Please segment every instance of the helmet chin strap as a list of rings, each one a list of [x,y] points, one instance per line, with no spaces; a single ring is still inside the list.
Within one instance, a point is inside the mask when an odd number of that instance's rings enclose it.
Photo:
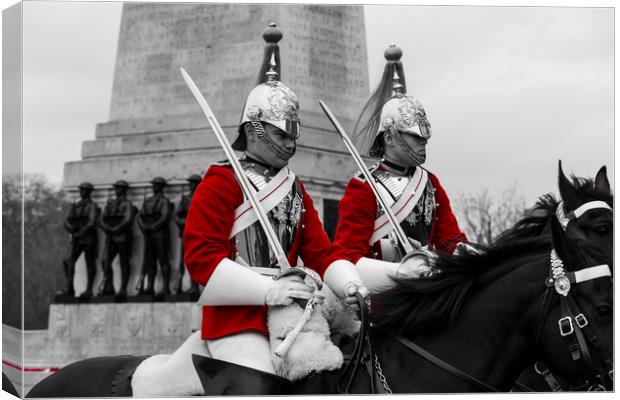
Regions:
[[[250,121],[258,137],[273,154],[280,159],[284,161],[288,161],[295,154],[296,150],[296,142],[295,147],[292,153],[287,151],[283,149],[274,142],[265,131],[261,123],[255,118],[251,118]]]
[[[393,127],[390,127],[390,131],[395,139],[396,142],[406,154],[408,158],[416,164],[416,166],[422,165],[425,161],[425,157],[420,155],[405,142],[401,135],[399,131]]]

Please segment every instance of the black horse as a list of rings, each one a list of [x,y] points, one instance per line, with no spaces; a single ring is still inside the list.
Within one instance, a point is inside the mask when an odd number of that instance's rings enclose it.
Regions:
[[[578,180],[572,185],[560,170],[560,190],[564,214],[569,214],[594,201],[608,204],[608,208],[596,207],[572,218],[565,231],[555,215],[559,204],[549,195],[541,199],[537,208],[544,215],[526,218],[481,254],[440,255],[436,265],[442,272],[427,279],[400,279],[394,289],[377,295],[373,300],[372,327],[368,335],[374,351],[364,353],[362,368],[345,367],[348,374],[343,384],[342,371],[323,372],[292,383],[280,382],[275,390],[279,394],[370,393],[376,390],[391,393],[447,393],[486,390],[508,391],[525,368],[537,361],[545,361],[554,373],[576,388],[585,381],[594,382],[609,390],[614,386],[610,372],[612,342],[612,283],[609,275],[601,272],[604,268],[586,269],[605,262],[611,269],[612,247],[608,243],[612,234],[612,200],[604,169],[595,181]],[[144,357],[122,356],[90,359],[71,364],[38,384],[29,392],[28,397],[55,397],[130,396],[130,374]],[[562,261],[566,277],[579,270],[578,276],[589,275],[584,282],[573,281],[567,296],[574,300],[571,309],[576,309],[588,322],[587,328],[596,333],[598,342],[579,347],[577,360],[572,335],[561,336],[557,323],[565,317],[565,302],[556,291],[551,261],[552,247]],[[245,382],[262,380],[261,372],[195,355],[194,362],[207,394],[259,394],[247,392]]]

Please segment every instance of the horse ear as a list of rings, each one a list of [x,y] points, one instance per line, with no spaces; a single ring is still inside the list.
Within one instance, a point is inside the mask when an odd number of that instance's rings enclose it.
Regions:
[[[560,195],[562,199],[566,205],[565,209],[567,212],[573,210],[577,207],[577,194],[575,188],[565,175],[562,169],[562,163],[560,159],[558,164],[559,170],[559,189]]]
[[[601,191],[606,194],[610,194],[611,190],[610,189],[610,185],[607,177],[606,170],[606,166],[602,166],[596,175],[594,185],[596,189]]]
[[[565,266],[568,270],[570,265],[577,266],[583,264],[583,258],[578,251],[578,245],[567,235],[557,219],[558,218],[551,218],[551,226],[552,244],[557,254],[565,263]]]

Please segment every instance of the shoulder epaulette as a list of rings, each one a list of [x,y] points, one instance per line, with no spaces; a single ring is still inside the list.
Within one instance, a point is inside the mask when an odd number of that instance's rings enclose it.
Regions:
[[[210,165],[215,166],[230,167],[232,166],[229,160],[225,159],[225,160],[218,161]]]
[[[357,179],[363,182],[367,181],[363,173],[359,170],[353,175],[353,178]],[[373,174],[378,170],[379,164],[380,163],[376,163],[374,164],[368,168],[370,173]]]

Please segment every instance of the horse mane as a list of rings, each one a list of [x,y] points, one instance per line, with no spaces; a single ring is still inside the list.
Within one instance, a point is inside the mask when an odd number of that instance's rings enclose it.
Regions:
[[[489,246],[476,245],[483,254],[456,254],[439,253],[435,266],[442,272],[430,278],[410,278],[396,279],[396,286],[389,290],[376,294],[373,299],[376,305],[372,317],[374,323],[396,334],[409,335],[414,332],[418,333],[432,331],[448,324],[456,319],[476,288],[488,283],[488,279],[482,278],[485,273],[496,269],[503,264],[506,268],[497,272],[497,277],[520,266],[525,259],[544,254],[551,249],[551,236],[547,229],[559,202],[551,193],[540,197],[534,207],[526,212],[524,217],[511,228],[504,232]],[[606,201],[611,205],[613,197],[594,188],[593,180],[573,177],[573,182],[578,195],[582,198]]]

